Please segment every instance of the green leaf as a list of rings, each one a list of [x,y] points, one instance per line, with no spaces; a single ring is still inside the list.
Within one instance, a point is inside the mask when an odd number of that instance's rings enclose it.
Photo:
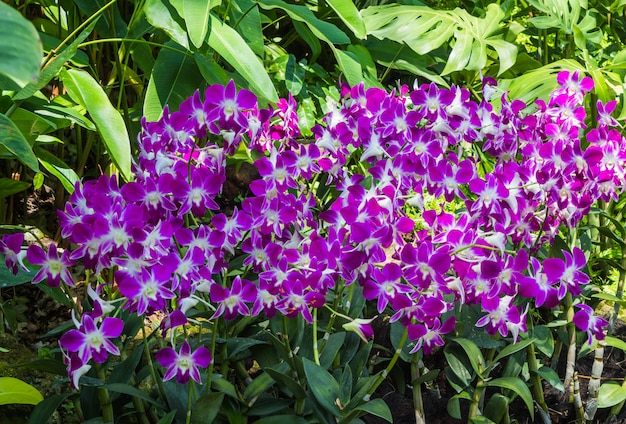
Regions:
[[[2,262],[0,265],[0,288],[4,288],[11,287],[19,285],[26,283],[31,282],[37,272],[33,271],[35,270],[25,271],[20,267],[18,267],[18,274],[14,275]],[[0,180],[0,184],[2,184],[2,180]]]
[[[148,121],[156,121],[161,117],[164,106],[169,105],[170,111],[176,110],[182,101],[191,96],[202,83],[202,76],[192,57],[188,56],[183,49],[172,42],[167,42],[166,46],[171,47],[160,51],[150,77],[145,99],[143,113]]]
[[[494,393],[489,399],[485,407],[484,416],[497,423],[500,423],[502,419],[508,411],[508,408],[510,401],[507,397],[499,393]]]
[[[131,157],[130,142],[127,130],[121,115],[118,110],[114,108],[100,84],[94,80],[90,74],[84,71],[76,69],[62,71],[61,77],[68,92],[75,101],[85,107],[96,125],[108,152],[112,160],[126,181],[131,181]]]
[[[208,393],[199,398],[195,403],[191,411],[191,424],[211,424],[219,412],[223,402],[224,397],[224,393]]]
[[[471,340],[463,338],[453,338],[452,341],[458,344],[462,347],[466,354],[469,360],[472,367],[477,375],[482,375],[482,372],[485,366],[485,361],[483,356],[479,348]]]
[[[276,8],[283,9],[293,20],[305,23],[313,34],[318,38],[324,41],[330,45],[337,44],[347,44],[351,42],[348,36],[336,26],[328,22],[318,19],[307,6],[289,4],[281,0],[262,0],[258,3],[263,9],[270,10]]]
[[[498,362],[504,358],[521,350],[524,349],[535,341],[533,338],[521,341],[507,345],[506,347],[502,349],[492,362],[494,364]]]
[[[310,390],[312,391],[315,397],[322,407],[337,417],[341,417],[341,412],[335,403],[339,396],[339,384],[328,372],[318,365],[311,361],[303,357],[303,362],[304,370]]]
[[[486,381],[483,383],[489,387],[498,387],[514,391],[524,402],[531,416],[531,421],[534,421],[534,414],[533,397],[528,387],[522,379],[511,377],[504,377]]]
[[[304,389],[300,385],[300,384],[286,374],[290,370],[288,366],[284,367],[279,366],[286,363],[282,363],[275,367],[277,369],[269,368],[264,369],[281,387],[285,387],[292,392],[294,397],[297,399],[303,399],[306,397],[306,393]]]
[[[163,408],[157,401],[149,396],[143,391],[132,386],[128,384],[118,383],[103,384],[101,387],[108,390],[108,391],[125,394],[142,399],[150,403]]]
[[[611,336],[606,336],[604,341],[606,346],[617,348],[622,350],[622,351],[626,352],[626,342],[618,338]]]
[[[169,1],[157,0],[147,0],[144,6],[144,11],[146,18],[150,24],[157,28],[161,29],[166,32],[169,37],[178,44],[182,46],[187,50],[189,49],[187,33],[176,10],[172,7]]]
[[[533,336],[535,339],[535,346],[540,352],[549,357],[553,355],[554,349],[554,339],[552,333],[548,327],[544,326],[535,326],[533,329]]]
[[[538,375],[555,388],[563,393],[565,390],[562,382],[556,371],[551,368],[546,366],[543,366],[536,370],[536,374]]]
[[[48,423],[52,417],[54,413],[59,407],[63,402],[66,399],[73,394],[69,392],[67,393],[56,394],[46,398],[35,406],[28,420],[28,424],[35,424]]]
[[[19,181],[8,178],[0,178],[0,199],[3,199],[7,197],[25,190],[31,186],[31,184],[23,181]],[[0,269],[3,268],[1,265]]]
[[[513,99],[518,99],[529,105],[537,99],[542,99],[547,100],[550,94],[557,86],[556,75],[563,70],[577,71],[585,72],[586,70],[581,64],[574,60],[564,59],[566,60],[560,60],[537,69],[529,71],[510,80],[501,80],[498,86],[505,91],[509,91],[508,98]]]
[[[189,37],[196,48],[200,49],[205,41],[209,26],[209,14],[211,9],[214,5],[211,1],[203,0],[183,0],[184,19]]]
[[[7,76],[21,87],[25,86],[36,81],[39,74],[43,51],[42,45],[37,31],[31,22],[26,19],[16,10],[4,3],[0,3],[0,40],[2,40],[2,49],[0,49],[0,74]]]
[[[598,397],[598,408],[606,408],[614,406],[626,400],[626,388],[616,382],[606,382],[600,386]]]
[[[0,377],[0,405],[19,404],[23,404],[36,405],[43,400],[43,397],[37,389],[21,380],[11,377]]]
[[[46,359],[35,359],[35,360],[28,362],[15,365],[15,367],[24,368],[31,370],[35,370],[42,371],[66,377],[67,373],[66,365],[60,360]]]
[[[354,408],[356,410],[363,411],[381,418],[385,420],[390,423],[394,421],[390,410],[386,403],[381,398],[377,398],[369,401]]]
[[[269,388],[275,384],[275,380],[266,372],[264,372],[254,378],[252,382],[247,386],[243,394],[243,397],[246,402],[250,402],[253,398],[262,393]]]
[[[258,95],[269,101],[274,102],[278,102],[278,96],[271,80],[259,58],[253,52],[242,37],[233,29],[224,23],[218,18],[211,13],[211,29],[208,40],[209,46],[219,54],[249,83],[252,90]]]
[[[346,332],[339,332],[331,334],[322,351],[320,357],[320,364],[325,370],[329,369],[332,365],[341,348],[343,347],[346,336]]]
[[[21,162],[36,172],[39,172],[39,169],[36,157],[31,147],[18,128],[10,119],[3,114],[0,114],[0,146],[7,150]]]
[[[44,149],[35,146],[35,152],[36,152],[40,162],[45,169],[57,178],[62,184],[67,192],[71,194],[74,190],[75,184],[80,178],[73,169],[66,164],[51,153]]]
[[[67,46],[50,62],[48,62],[41,72],[36,82],[31,82],[13,97],[14,100],[23,100],[28,98],[48,84],[52,78],[56,77],[63,66],[77,54],[79,44],[85,40],[93,30],[99,19],[94,19],[88,26],[84,28],[76,38]]]
[[[327,0],[327,2],[337,14],[340,18],[355,35],[358,39],[364,39],[366,35],[366,28],[358,9],[354,4],[352,0]]]
[[[170,411],[170,412],[162,417],[157,423],[158,424],[172,424],[174,421],[176,415],[176,411]]]
[[[306,419],[300,416],[294,415],[278,415],[274,416],[266,417],[255,421],[255,424],[282,424],[286,423],[293,424],[305,424],[310,423]]]
[[[369,7],[361,11],[368,35],[372,35],[381,40],[387,39],[406,44],[417,53],[421,55],[429,53],[455,38],[454,46],[443,70],[442,75],[465,69],[472,70],[482,70],[488,61],[488,47],[498,55],[504,55],[500,61],[499,75],[515,62],[517,47],[503,39],[500,24],[505,16],[503,10],[496,4],[492,3],[487,6],[485,18],[476,18],[463,9],[447,10],[440,10],[422,6],[392,4]]]

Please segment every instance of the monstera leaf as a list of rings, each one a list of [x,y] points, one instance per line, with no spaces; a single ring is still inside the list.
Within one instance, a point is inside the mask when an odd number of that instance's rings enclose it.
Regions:
[[[505,14],[497,4],[489,4],[484,19],[472,16],[464,10],[458,8],[453,11],[432,9],[424,6],[389,4],[390,5],[372,6],[365,9],[361,12],[368,34],[382,40],[387,39],[405,44],[418,54],[424,55],[453,40],[453,48],[447,60],[442,75],[461,70],[482,70],[486,65],[489,52],[493,51],[498,55],[500,64],[499,75],[514,65],[517,55],[517,47],[503,39],[500,24]]]
[[[533,17],[530,21],[534,26],[540,29],[548,29],[557,28],[562,30],[568,34],[574,34],[574,39],[577,47],[584,51],[587,40],[598,45],[601,41],[603,36],[601,30],[596,28],[596,20],[592,13],[587,10],[581,20],[583,9],[588,9],[587,0],[529,0],[529,4],[545,15]]]

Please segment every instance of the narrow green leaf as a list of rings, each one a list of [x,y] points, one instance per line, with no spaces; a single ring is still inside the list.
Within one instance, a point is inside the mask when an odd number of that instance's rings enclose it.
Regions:
[[[99,19],[94,19],[88,26],[84,28],[76,38],[67,46],[50,62],[48,62],[39,75],[37,81],[30,83],[17,93],[13,98],[15,100],[23,100],[28,98],[48,84],[52,78],[56,77],[63,66],[77,54],[79,44],[85,40],[93,30]]]
[[[19,404],[23,404],[36,405],[43,400],[43,397],[37,389],[23,381],[12,377],[0,377],[0,405]]]
[[[390,423],[394,421],[390,410],[386,403],[381,398],[377,398],[369,401],[354,408],[354,410],[358,410],[363,411],[381,418],[385,420]]]
[[[452,341],[458,344],[462,347],[466,354],[469,360],[472,367],[477,375],[481,375],[482,371],[485,366],[485,361],[483,356],[479,348],[471,340],[463,338],[453,338]]]
[[[616,382],[606,382],[600,386],[598,397],[598,408],[606,408],[614,406],[621,402],[626,400],[626,388]]]
[[[320,357],[320,364],[325,370],[329,369],[332,365],[341,348],[343,347],[346,336],[346,332],[339,332],[331,334],[322,351]]]
[[[36,172],[39,172],[39,169],[36,156],[24,136],[13,122],[3,114],[0,114],[0,146],[7,150],[21,162]]]
[[[224,397],[224,393],[208,393],[199,398],[195,403],[191,411],[191,424],[211,424],[220,411]]]
[[[364,39],[366,34],[366,28],[359,11],[352,0],[327,0],[328,3],[341,19],[355,35],[358,39]]]
[[[538,375],[555,388],[563,393],[565,390],[562,382],[556,371],[551,368],[546,366],[542,366],[536,371],[537,375]]]
[[[164,416],[159,420],[157,424],[172,424],[174,421],[176,415],[176,411],[170,411],[169,413]]]
[[[284,10],[292,19],[306,24],[315,36],[329,44],[347,44],[351,41],[348,36],[336,26],[328,22],[318,19],[307,6],[289,4],[281,0],[260,0],[259,5],[264,9],[269,10],[277,8]]]
[[[73,169],[66,164],[51,153],[44,149],[38,147],[34,147],[40,162],[45,169],[57,178],[62,184],[67,192],[71,194],[74,190],[75,184],[80,178]]]
[[[55,394],[45,399],[35,406],[28,420],[28,424],[35,424],[48,423],[52,417],[54,413],[65,400],[73,394],[69,392],[67,393]]]
[[[21,87],[25,86],[36,81],[39,74],[40,66],[43,54],[43,48],[38,34],[32,23],[26,19],[16,10],[4,3],[0,3],[0,40],[2,40],[2,49],[0,49],[0,74],[7,76]]]
[[[544,326],[535,326],[533,329],[533,336],[535,340],[535,346],[540,352],[549,357],[553,354],[554,350],[554,339],[551,331],[548,327]]]
[[[233,29],[224,23],[218,18],[211,13],[211,30],[208,41],[209,45],[229,63],[250,85],[253,91],[259,96],[271,102],[278,102],[278,97],[275,88],[261,61],[254,53],[240,35]]]
[[[212,2],[205,0],[183,0],[184,17],[189,37],[196,48],[200,49],[205,41],[209,26],[209,14],[212,7]]]
[[[246,402],[248,402],[258,395],[262,393],[269,388],[275,384],[275,381],[268,373],[264,372],[263,373],[254,378],[252,382],[247,386],[243,394],[243,397]]]
[[[306,419],[300,416],[294,415],[274,415],[276,416],[265,417],[255,421],[255,424],[282,424],[286,423],[293,424],[305,424],[310,423]]]
[[[0,199],[3,199],[7,197],[25,190],[31,186],[31,184],[27,182],[14,180],[9,178],[2,177],[0,180]]]
[[[125,394],[142,399],[150,403],[163,408],[157,401],[149,396],[143,391],[132,386],[128,384],[118,383],[103,384],[101,387],[108,390],[108,391]]]
[[[281,387],[285,387],[292,392],[294,397],[297,399],[303,399],[306,397],[306,393],[304,389],[300,385],[300,384],[286,374],[286,373],[290,371],[288,367],[285,369],[277,370],[270,368],[266,368],[265,370]]]
[[[131,153],[129,136],[123,120],[118,110],[114,108],[100,84],[94,80],[90,74],[84,71],[76,69],[62,71],[61,76],[68,93],[75,101],[85,107],[96,125],[108,152],[113,162],[120,171],[126,181],[131,180]]]
[[[315,63],[315,62],[321,53],[322,50],[320,40],[317,36],[314,35],[310,28],[306,25],[299,21],[294,19],[292,22],[293,26],[297,33],[307,44],[311,50],[311,55],[310,59],[311,63]]]
[[[511,355],[523,349],[524,349],[535,341],[535,340],[531,338],[526,340],[525,340],[514,343],[508,345],[500,351],[498,355],[496,356],[492,362],[494,364],[498,362],[507,356]]]
[[[341,412],[335,403],[339,396],[339,384],[327,371],[313,362],[303,357],[303,362],[304,370],[310,390],[312,391],[316,399],[324,409],[330,412],[337,417],[341,417]]]
[[[605,337],[605,345],[608,346],[620,349],[625,352],[626,352],[626,342],[618,338],[612,336],[609,336]]]
[[[339,393],[339,399],[344,406],[348,404],[351,398],[352,392],[353,377],[351,369],[349,365],[346,365],[343,370],[340,381],[339,388],[340,388]]]
[[[184,27],[178,14],[168,1],[158,0],[147,0],[144,6],[144,11],[146,18],[151,25],[164,31],[168,34],[170,38],[178,44],[188,49],[189,47],[187,32]]]
[[[67,376],[67,369],[65,364],[61,360],[45,359],[37,359],[32,361],[15,365],[15,367],[25,368],[25,369],[42,371],[65,377]]]
[[[146,92],[143,113],[148,121],[155,121],[159,119],[165,106],[169,105],[170,110],[176,110],[182,101],[192,95],[202,84],[202,76],[192,57],[188,56],[181,47],[172,42],[168,42],[165,46],[174,47],[180,51],[167,48],[160,51],[152,71]]]
[[[512,377],[504,377],[486,381],[483,383],[489,387],[498,387],[514,391],[524,402],[531,416],[531,421],[534,421],[534,414],[533,397],[528,387],[524,381],[518,378]]]

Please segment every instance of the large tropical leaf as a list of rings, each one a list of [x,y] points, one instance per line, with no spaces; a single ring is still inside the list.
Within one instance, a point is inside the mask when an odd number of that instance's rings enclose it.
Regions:
[[[270,10],[277,8],[284,10],[292,20],[302,22],[308,26],[308,27],[315,36],[329,44],[347,44],[351,41],[348,36],[336,26],[328,22],[318,19],[309,8],[305,6],[289,4],[281,0],[260,0],[259,5],[264,9]]]
[[[330,5],[340,18],[355,35],[357,37],[361,39],[365,38],[366,30],[363,20],[358,10],[352,0],[328,0],[328,4]]]
[[[218,18],[212,14],[210,20],[210,26],[211,28],[208,40],[208,44],[212,48],[223,58],[249,83],[252,90],[258,95],[269,101],[274,102],[278,102],[278,95],[270,78],[261,61],[250,48],[246,42],[236,30],[225,24]]]
[[[127,181],[131,179],[131,153],[129,136],[124,122],[118,110],[114,108],[102,87],[87,71],[75,69],[61,71],[61,77],[66,88],[73,100],[87,109],[97,128],[113,162]]]
[[[167,48],[160,51],[150,77],[145,99],[143,113],[148,121],[155,121],[159,119],[165,105],[169,105],[171,110],[176,110],[182,101],[193,94],[202,84],[202,76],[192,56],[188,54],[182,47],[171,41],[165,44]]]
[[[391,4],[386,5],[368,7],[361,12],[367,29],[367,34],[382,40],[387,39],[406,44],[417,53],[423,55],[429,53],[454,39],[453,48],[447,60],[442,75],[465,69],[472,70],[482,70],[486,65],[489,52],[494,52],[498,55],[500,62],[499,75],[514,65],[517,54],[517,47],[503,39],[500,25],[505,13],[497,4],[489,4],[484,19],[472,16],[464,10],[458,8],[454,10],[437,10],[422,6]]]
[[[18,12],[10,6],[0,2],[0,40],[2,40],[2,48],[0,48],[0,75],[8,77],[20,87],[23,87],[29,83],[37,81],[41,61],[43,54],[42,45],[35,27]]]
[[[509,90],[509,99],[516,99],[524,101],[528,106],[537,99],[547,99],[552,91],[557,87],[557,76],[559,72],[565,70],[585,72],[585,67],[576,61],[567,59],[569,60],[560,60],[549,65],[533,70],[527,72],[522,75],[510,80],[505,80],[501,81],[498,87],[504,90]]]
[[[587,1],[575,0],[529,0],[529,3],[544,15],[531,18],[529,22],[539,29],[549,29],[558,28],[569,34],[574,34],[574,39],[578,48],[585,50],[587,40],[599,45],[603,37],[602,31],[597,29],[595,17],[587,11],[582,19],[580,18],[584,9],[588,8]]]

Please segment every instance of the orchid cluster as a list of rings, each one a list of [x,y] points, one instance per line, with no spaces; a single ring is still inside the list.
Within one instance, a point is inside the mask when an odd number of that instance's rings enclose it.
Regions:
[[[259,109],[254,94],[230,84],[209,86],[203,99],[198,91],[174,112],[165,109],[160,121],[143,122],[133,180],[120,187],[115,176],[79,183],[59,217],[64,238],[77,247],[71,252],[31,245],[26,254],[30,263],[41,266],[34,282],[74,285],[68,268],[80,261],[95,278],[96,288],[88,287],[94,308],[74,319],[76,327],[59,340],[75,388],[92,361],[99,363],[120,352],[112,341],[122,333],[123,321],[108,314],[119,307],[141,316],[162,312],[161,330],[172,337],[155,358],[166,370],[164,379],[202,382],[198,369],[208,366],[213,357],[201,340],[176,346],[176,330],[189,324],[190,311],[200,307],[212,311],[212,319],[281,314],[314,322],[317,308],[326,307],[347,288],[347,300],[359,286],[365,299],[406,327],[414,351],[427,353],[444,344],[443,336],[455,330],[454,308],[463,305],[480,305],[483,314],[476,324],[495,336],[518,338],[525,328],[529,306],[554,308],[570,293],[577,297],[588,280],[585,254],[576,247],[558,257],[538,259],[539,247],[552,242],[562,226],[574,228],[596,200],[613,200],[624,190],[625,143],[611,115],[616,103],[598,104],[598,122],[582,143],[585,116],[584,97],[594,86],[590,79],[564,70],[558,77],[559,87],[547,102],[537,101],[535,112],[527,114],[525,104],[502,97],[499,111],[492,104],[496,82],[485,78],[482,103],[472,101],[468,90],[454,86],[447,90],[432,84],[387,91],[378,88],[342,87],[340,101],[331,101],[322,123],[313,128],[314,142],[301,142],[294,98],[279,101],[275,108]],[[254,152],[260,177],[250,184],[251,195],[228,213],[219,206],[229,158],[238,151]],[[602,338],[606,322],[581,303],[573,322],[591,337]],[[9,268],[18,271],[21,240],[12,235],[3,238],[0,248]],[[359,316],[343,328],[371,338],[370,317]],[[460,207],[456,214],[428,204],[432,199]],[[482,155],[493,156],[493,167],[476,158]],[[243,269],[228,268],[240,256]]]

